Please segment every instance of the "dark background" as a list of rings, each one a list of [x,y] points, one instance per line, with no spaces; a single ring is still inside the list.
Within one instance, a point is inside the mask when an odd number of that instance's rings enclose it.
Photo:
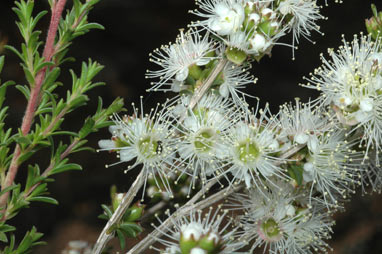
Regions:
[[[148,60],[148,54],[154,49],[175,39],[179,28],[184,28],[196,18],[187,12],[195,7],[193,0],[102,0],[91,13],[90,20],[106,26],[106,31],[94,31],[76,40],[69,53],[77,59],[76,63],[66,63],[63,69],[73,68],[78,74],[81,61],[85,61],[90,57],[106,66],[96,80],[107,82],[107,86],[96,89],[90,93],[91,100],[88,105],[67,117],[64,128],[78,131],[86,115],[94,112],[98,95],[103,97],[105,104],[110,103],[116,96],[124,97],[127,109],[132,102],[138,103],[140,94],[144,96],[145,108],[150,108],[171,94],[145,92],[150,83],[143,77],[147,68],[153,69]],[[18,226],[18,236],[22,237],[25,231],[36,225],[39,231],[44,233],[48,245],[32,252],[37,254],[58,253],[65,246],[68,240],[80,239],[94,242],[102,228],[104,222],[96,218],[101,213],[100,204],[108,203],[110,185],[117,184],[119,191],[126,191],[137,174],[137,170],[126,175],[122,172],[126,165],[120,165],[106,169],[103,164],[115,162],[115,157],[106,152],[94,154],[85,152],[71,158],[83,166],[84,171],[67,173],[59,175],[55,183],[50,184],[51,195],[61,202],[59,206],[34,203],[30,209],[25,209],[10,222]],[[290,48],[282,46],[275,46],[272,58],[265,57],[260,64],[255,63],[252,72],[259,80],[257,84],[247,89],[248,93],[261,98],[262,103],[270,102],[273,112],[277,111],[279,105],[299,97],[304,101],[318,96],[314,91],[298,86],[302,79],[320,65],[319,54],[326,53],[327,48],[337,48],[341,43],[341,33],[350,41],[353,35],[365,30],[363,20],[371,15],[370,0],[345,0],[343,4],[336,4],[329,0],[330,7],[324,6],[322,12],[329,20],[319,22],[324,36],[314,32],[312,38],[314,45],[303,38],[295,54],[296,60],[292,61],[292,52]],[[376,195],[368,196],[356,195],[347,207],[346,213],[336,215],[337,220],[332,243],[333,253],[350,254],[366,253],[373,254],[382,253],[382,217],[381,196]],[[9,44],[19,47],[21,38],[15,24],[15,16],[11,9],[13,1],[0,0],[0,39],[7,39]],[[7,122],[10,126],[19,127],[25,108],[25,99],[15,91],[9,91],[7,103],[10,107]],[[9,52],[5,51],[6,65],[1,77],[3,81],[11,79],[21,84],[26,83],[17,58]],[[110,135],[107,130],[103,130],[89,137],[89,145],[96,148],[99,139],[108,139]],[[65,85],[71,86],[69,72],[64,71],[61,78]],[[36,1],[36,10],[47,8],[47,1]],[[48,14],[39,25],[45,32],[49,21]],[[49,159],[40,153],[38,160],[41,165],[46,165]],[[17,181],[22,181],[24,174],[21,168]],[[381,0],[375,0],[376,5],[382,10]],[[286,37],[281,42],[290,42],[292,37]]]

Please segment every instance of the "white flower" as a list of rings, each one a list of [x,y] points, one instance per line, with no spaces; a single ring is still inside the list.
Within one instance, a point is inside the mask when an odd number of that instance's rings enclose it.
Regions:
[[[289,104],[285,104],[281,107],[279,115],[279,124],[281,127],[281,132],[280,137],[285,143],[288,140],[292,141],[292,143],[303,144],[307,144],[308,148],[313,151],[317,149],[318,141],[318,136],[328,131],[332,128],[335,127],[332,120],[327,117],[324,110],[321,107],[315,108],[315,102],[310,102],[303,104],[297,99],[295,105]]]
[[[156,91],[163,90],[161,91],[178,90],[182,83],[189,76],[189,68],[193,66],[193,65],[200,66],[206,65],[212,58],[206,56],[207,53],[215,50],[214,46],[208,39],[208,34],[203,37],[196,31],[191,30],[184,34],[182,30],[180,36],[177,40],[176,43],[163,46],[159,49],[156,49],[153,54],[150,54],[150,61],[159,65],[162,69],[154,71],[147,71],[146,78],[159,78],[159,82],[152,82],[153,87],[149,90]],[[167,84],[171,88],[164,88]]]
[[[196,179],[200,179],[203,185],[207,181],[207,177],[213,175],[219,175],[223,173],[224,162],[228,155],[224,138],[227,131],[241,116],[241,112],[235,107],[231,101],[218,96],[209,95],[202,98],[193,110],[188,110],[187,115],[183,121],[177,123],[177,130],[181,136],[177,140],[176,148],[180,157],[178,162],[179,166],[174,169],[192,176],[192,186],[194,186]]]
[[[251,247],[250,252],[255,253],[263,246],[269,253],[286,254],[312,254],[314,250],[319,250],[324,251],[328,249],[328,245],[323,241],[330,237],[332,222],[330,216],[325,210],[321,203],[314,201],[309,204],[305,195],[298,189],[293,189],[292,185],[284,183],[280,181],[275,181],[275,185],[264,182],[264,186],[263,190],[255,189],[250,189],[244,194],[236,194],[231,198],[234,209],[244,209],[244,214],[239,217],[243,229],[237,232],[241,239],[245,239]]]
[[[227,136],[229,143],[228,149],[231,155],[231,164],[229,170],[233,176],[232,183],[238,180],[240,181],[244,180],[247,187],[255,186],[259,188],[263,188],[259,182],[259,180],[263,178],[269,180],[271,176],[276,176],[280,178],[286,178],[280,166],[284,161],[280,158],[274,157],[274,154],[280,151],[279,144],[277,140],[276,125],[274,121],[267,117],[268,109],[267,106],[264,111],[260,110],[258,119],[256,119],[258,111],[254,116],[248,116],[245,122],[242,121],[233,126],[228,133]]]
[[[163,112],[158,112],[158,108],[151,110],[150,114],[144,115],[141,107],[141,113],[133,105],[135,111],[131,117],[126,116],[121,118],[117,115],[114,116],[114,126],[109,127],[113,136],[111,140],[100,140],[99,145],[102,150],[117,151],[120,161],[109,166],[115,165],[124,162],[135,161],[132,165],[128,166],[128,170],[132,169],[138,165],[142,165],[142,170],[146,173],[145,179],[150,175],[159,175],[160,179],[163,183],[167,191],[170,191],[167,178],[168,172],[163,171],[166,164],[171,165],[175,156],[175,152],[172,148],[169,142],[172,138],[174,134],[170,127],[166,117],[164,117]]]
[[[257,80],[252,76],[248,70],[251,66],[251,65],[246,66],[246,65],[237,66],[237,65],[230,63],[223,69],[222,76],[223,82],[219,88],[219,93],[224,97],[228,97],[230,94],[232,98],[236,105],[243,107],[247,107],[244,100],[244,96],[251,96],[239,90],[244,88],[250,84],[255,84]],[[239,96],[240,93],[243,96]]]
[[[207,13],[203,13],[196,10],[195,14],[208,20],[200,21],[198,25],[201,25],[206,27],[213,32],[219,35],[223,36],[231,34],[239,30],[245,18],[244,6],[241,0],[204,0],[200,1],[197,1],[197,3],[202,10]]]
[[[361,163],[362,153],[354,151],[350,148],[354,145],[354,141],[350,143],[345,140],[344,132],[340,130],[328,132],[319,137],[316,149],[314,150],[309,150],[309,153],[302,162],[303,163],[303,180],[310,185],[310,198],[316,195],[316,191],[322,195],[324,203],[328,208],[332,207],[337,208],[339,204],[339,200],[348,198],[348,195],[353,192],[354,187],[359,184],[359,175],[362,173],[361,168]]]
[[[179,216],[173,219],[173,227],[159,230],[164,233],[164,238],[157,238],[158,242],[162,244],[165,248],[165,250],[160,250],[155,247],[152,248],[164,254],[177,254],[181,253],[194,254],[205,254],[209,253],[230,254],[239,254],[238,250],[244,246],[244,243],[233,239],[236,229],[231,227],[231,223],[229,222],[223,221],[227,212],[219,215],[220,209],[217,209],[214,213],[211,208],[208,213],[203,215],[201,211],[191,211],[189,216]]]
[[[339,120],[344,124],[350,126],[354,126],[352,130],[359,130],[365,134],[362,135],[361,144],[365,145],[366,155],[371,149],[375,149],[377,164],[379,163],[379,158],[378,154],[381,150],[382,134],[382,89],[381,85],[382,65],[380,61],[380,43],[372,41],[370,36],[361,36],[361,39],[356,36],[350,44],[344,40],[344,45],[336,52],[330,49],[329,53],[332,59],[328,60],[322,57],[323,66],[315,71],[315,75],[308,79],[312,84],[309,83],[305,86],[322,91],[323,95],[322,99],[324,105],[331,105],[335,111]]]
[[[324,18],[320,13],[320,8],[317,4],[317,0],[282,0],[277,10],[285,17],[282,19],[287,19],[288,15],[292,16],[288,22],[288,27],[293,33],[293,45],[295,44],[295,40],[298,44],[299,37],[302,36],[309,40],[310,34],[311,36],[311,31],[319,32],[319,26],[315,23],[319,20]]]

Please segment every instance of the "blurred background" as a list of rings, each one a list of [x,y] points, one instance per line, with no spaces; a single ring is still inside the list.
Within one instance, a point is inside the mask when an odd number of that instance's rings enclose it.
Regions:
[[[158,102],[164,102],[165,98],[173,95],[169,93],[146,93],[150,81],[144,79],[145,69],[155,69],[148,60],[148,54],[154,49],[175,39],[178,30],[197,18],[187,12],[195,7],[193,0],[102,0],[90,14],[90,21],[105,25],[106,31],[94,31],[77,39],[68,54],[78,59],[76,63],[66,63],[62,69],[72,69],[79,73],[81,61],[85,61],[90,57],[106,66],[96,80],[107,82],[107,86],[97,88],[90,93],[91,100],[88,105],[73,113],[66,119],[64,127],[74,131],[79,129],[85,117],[95,111],[98,96],[102,96],[105,104],[109,104],[116,96],[125,98],[126,108],[131,112],[130,102],[138,103],[140,94],[144,96],[143,100],[146,109],[153,107]],[[83,166],[84,171],[61,174],[50,186],[51,195],[60,202],[59,206],[34,203],[30,209],[25,209],[11,222],[18,227],[17,237],[22,237],[25,231],[36,225],[39,231],[45,234],[44,240],[49,243],[45,246],[37,248],[32,252],[37,254],[60,253],[69,240],[84,240],[92,243],[96,240],[105,222],[96,218],[101,212],[100,204],[109,204],[109,190],[111,185],[116,184],[120,192],[127,190],[137,174],[137,169],[126,175],[122,171],[128,166],[121,164],[106,169],[103,165],[116,162],[115,156],[106,152],[100,153],[84,152],[71,158]],[[307,75],[320,65],[319,54],[326,53],[327,48],[337,48],[341,43],[342,33],[347,40],[351,40],[353,35],[365,30],[363,21],[371,15],[370,4],[374,1],[368,0],[346,0],[344,4],[334,4],[332,0],[328,0],[329,7],[323,6],[322,12],[329,19],[320,21],[321,30],[324,36],[314,32],[311,38],[315,43],[302,39],[293,62],[291,48],[283,46],[274,47],[271,58],[265,57],[261,60],[261,64],[254,63],[252,73],[259,79],[256,85],[248,88],[247,93],[261,98],[262,104],[269,101],[273,112],[277,112],[279,105],[299,97],[304,101],[318,96],[314,91],[298,86],[303,81],[302,77]],[[381,195],[374,194],[366,196],[356,195],[347,206],[347,212],[336,215],[337,223],[331,243],[334,254],[382,254],[382,214]],[[0,50],[3,42],[20,48],[21,38],[15,24],[15,15],[12,11],[13,1],[0,0]],[[9,89],[7,102],[10,107],[8,125],[17,128],[20,124],[26,104],[24,98],[14,90]],[[6,65],[1,76],[2,80],[13,80],[20,84],[25,83],[18,59],[8,51],[4,51],[6,58]],[[97,149],[98,139],[109,139],[110,135],[106,129],[89,137],[89,145]],[[48,8],[47,0],[35,1],[36,11]],[[67,86],[71,85],[69,73],[64,70],[60,79]],[[49,21],[49,14],[40,22],[40,28],[45,32]],[[43,165],[47,164],[49,159],[42,154],[35,160]],[[21,169],[17,182],[23,181],[25,176]],[[382,10],[381,0],[374,0],[375,4]],[[291,37],[285,37],[282,42],[287,43],[291,42]],[[72,5],[69,0],[67,6]]]

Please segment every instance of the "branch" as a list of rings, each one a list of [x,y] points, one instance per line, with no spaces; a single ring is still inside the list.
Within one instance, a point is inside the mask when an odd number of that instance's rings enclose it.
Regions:
[[[39,104],[42,84],[45,77],[47,68],[45,67],[36,75],[35,84],[30,84],[32,88],[25,113],[22,123],[21,127],[21,131],[24,136],[28,134],[30,130],[35,114],[36,109],[38,104]],[[45,62],[49,62],[54,54],[54,43],[59,23],[65,5],[67,0],[58,0],[58,2],[55,2],[52,8],[52,12],[51,19],[44,50],[43,53],[43,57],[45,58]],[[12,185],[18,171],[19,165],[18,160],[21,153],[21,149],[19,145],[16,145],[8,172],[4,182],[1,187],[2,191],[3,190]],[[3,210],[6,206],[9,195],[9,192],[5,192],[0,198],[0,210]]]
[[[108,242],[114,237],[114,232],[109,232],[111,227],[119,222],[125,213],[126,209],[128,209],[131,203],[139,190],[143,184],[145,180],[146,172],[142,169],[137,178],[132,185],[129,190],[124,196],[121,202],[116,210],[111,217],[102,231],[92,251],[92,254],[100,254],[105,247]]]

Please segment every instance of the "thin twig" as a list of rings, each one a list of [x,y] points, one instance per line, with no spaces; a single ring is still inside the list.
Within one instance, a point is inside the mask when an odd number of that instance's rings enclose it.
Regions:
[[[105,247],[108,242],[113,238],[115,232],[109,232],[111,227],[120,221],[124,214],[126,210],[130,205],[139,190],[145,181],[145,177],[147,173],[142,169],[140,173],[130,188],[128,192],[124,195],[122,200],[118,207],[111,217],[102,231],[92,251],[93,254],[100,254]]]
[[[208,77],[204,83],[200,86],[194,94],[190,101],[189,106],[190,109],[193,109],[195,106],[207,91],[215,80],[216,78],[219,74],[224,68],[228,62],[228,60],[227,59],[223,57],[218,63],[212,72]]]

